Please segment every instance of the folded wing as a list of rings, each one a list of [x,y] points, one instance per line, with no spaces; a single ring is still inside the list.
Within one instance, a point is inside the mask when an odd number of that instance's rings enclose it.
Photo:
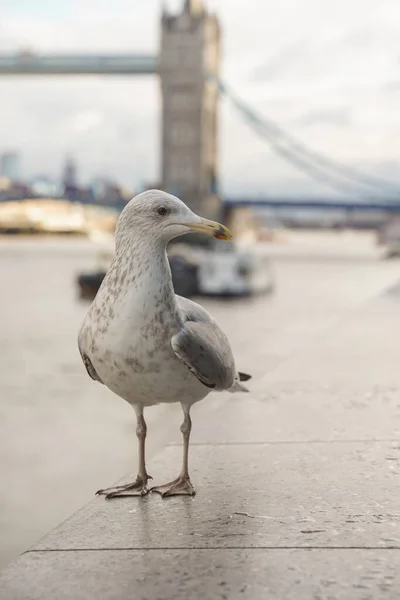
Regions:
[[[236,371],[235,363],[230,345],[226,336],[204,308],[188,299],[177,296],[178,302],[184,321],[182,329],[171,339],[171,346],[176,355],[195,376],[207,387],[217,390],[227,390],[233,387],[235,382],[239,380],[239,375]]]

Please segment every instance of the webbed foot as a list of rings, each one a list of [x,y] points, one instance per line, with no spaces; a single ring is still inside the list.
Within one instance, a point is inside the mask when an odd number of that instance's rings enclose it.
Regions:
[[[178,478],[164,485],[159,486],[155,486],[150,489],[151,492],[159,493],[163,497],[173,496],[180,495],[185,495],[194,496],[196,492],[194,487],[188,475],[180,475]]]
[[[105,498],[108,499],[119,497],[125,497],[144,496],[148,494],[150,490],[147,484],[148,480],[153,478],[149,475],[144,479],[138,475],[135,481],[131,483],[126,484],[98,490],[95,495],[105,495]]]

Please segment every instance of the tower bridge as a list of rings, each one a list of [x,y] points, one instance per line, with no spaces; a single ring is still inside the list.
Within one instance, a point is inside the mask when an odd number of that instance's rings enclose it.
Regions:
[[[158,54],[37,54],[26,52],[14,55],[0,56],[0,76],[58,76],[81,75],[126,76],[130,77],[156,75],[160,78],[162,114],[160,186],[165,190],[178,195],[193,208],[212,218],[220,214],[222,201],[218,193],[218,109],[220,95],[227,96],[244,120],[282,157],[319,181],[343,191],[351,183],[365,188],[371,185],[376,193],[369,201],[361,201],[352,194],[338,201],[276,200],[269,198],[226,198],[226,207],[262,205],[272,207],[284,203],[286,209],[332,209],[332,202],[341,208],[366,210],[400,212],[400,194],[394,184],[366,178],[347,167],[340,165],[305,148],[267,119],[261,117],[237,98],[220,80],[220,25],[215,14],[208,12],[202,0],[185,0],[181,12],[172,14],[165,10],[161,14],[161,34]]]

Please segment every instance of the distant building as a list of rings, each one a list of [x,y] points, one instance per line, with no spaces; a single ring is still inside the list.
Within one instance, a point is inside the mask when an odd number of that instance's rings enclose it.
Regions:
[[[8,178],[11,182],[19,181],[21,176],[20,167],[20,155],[16,152],[6,152],[0,155],[0,174],[3,176]]]
[[[173,16],[165,11],[162,16],[162,23],[159,71],[161,81],[163,100],[162,147],[162,188],[179,196],[195,210],[213,216],[219,212],[220,203],[216,196],[217,192],[218,167],[217,162],[217,125],[218,91],[213,83],[206,78],[208,73],[218,78],[220,61],[220,28],[216,16],[207,12],[202,0],[186,0],[182,12]]]
[[[130,190],[124,188],[115,182],[102,178],[95,178],[91,184],[90,189],[94,202],[101,205],[112,206],[122,209],[132,196]]]
[[[62,180],[63,185],[66,190],[77,187],[77,167],[75,161],[71,158],[67,158],[64,166]]]

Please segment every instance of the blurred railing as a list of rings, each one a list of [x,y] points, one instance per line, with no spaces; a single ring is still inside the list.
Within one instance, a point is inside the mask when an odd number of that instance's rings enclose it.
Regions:
[[[93,74],[104,75],[148,75],[157,73],[157,57],[152,55],[129,54],[103,55],[56,55],[39,55],[28,53],[22,53],[15,55],[0,55],[0,75],[60,75],[64,74],[85,75]]]

